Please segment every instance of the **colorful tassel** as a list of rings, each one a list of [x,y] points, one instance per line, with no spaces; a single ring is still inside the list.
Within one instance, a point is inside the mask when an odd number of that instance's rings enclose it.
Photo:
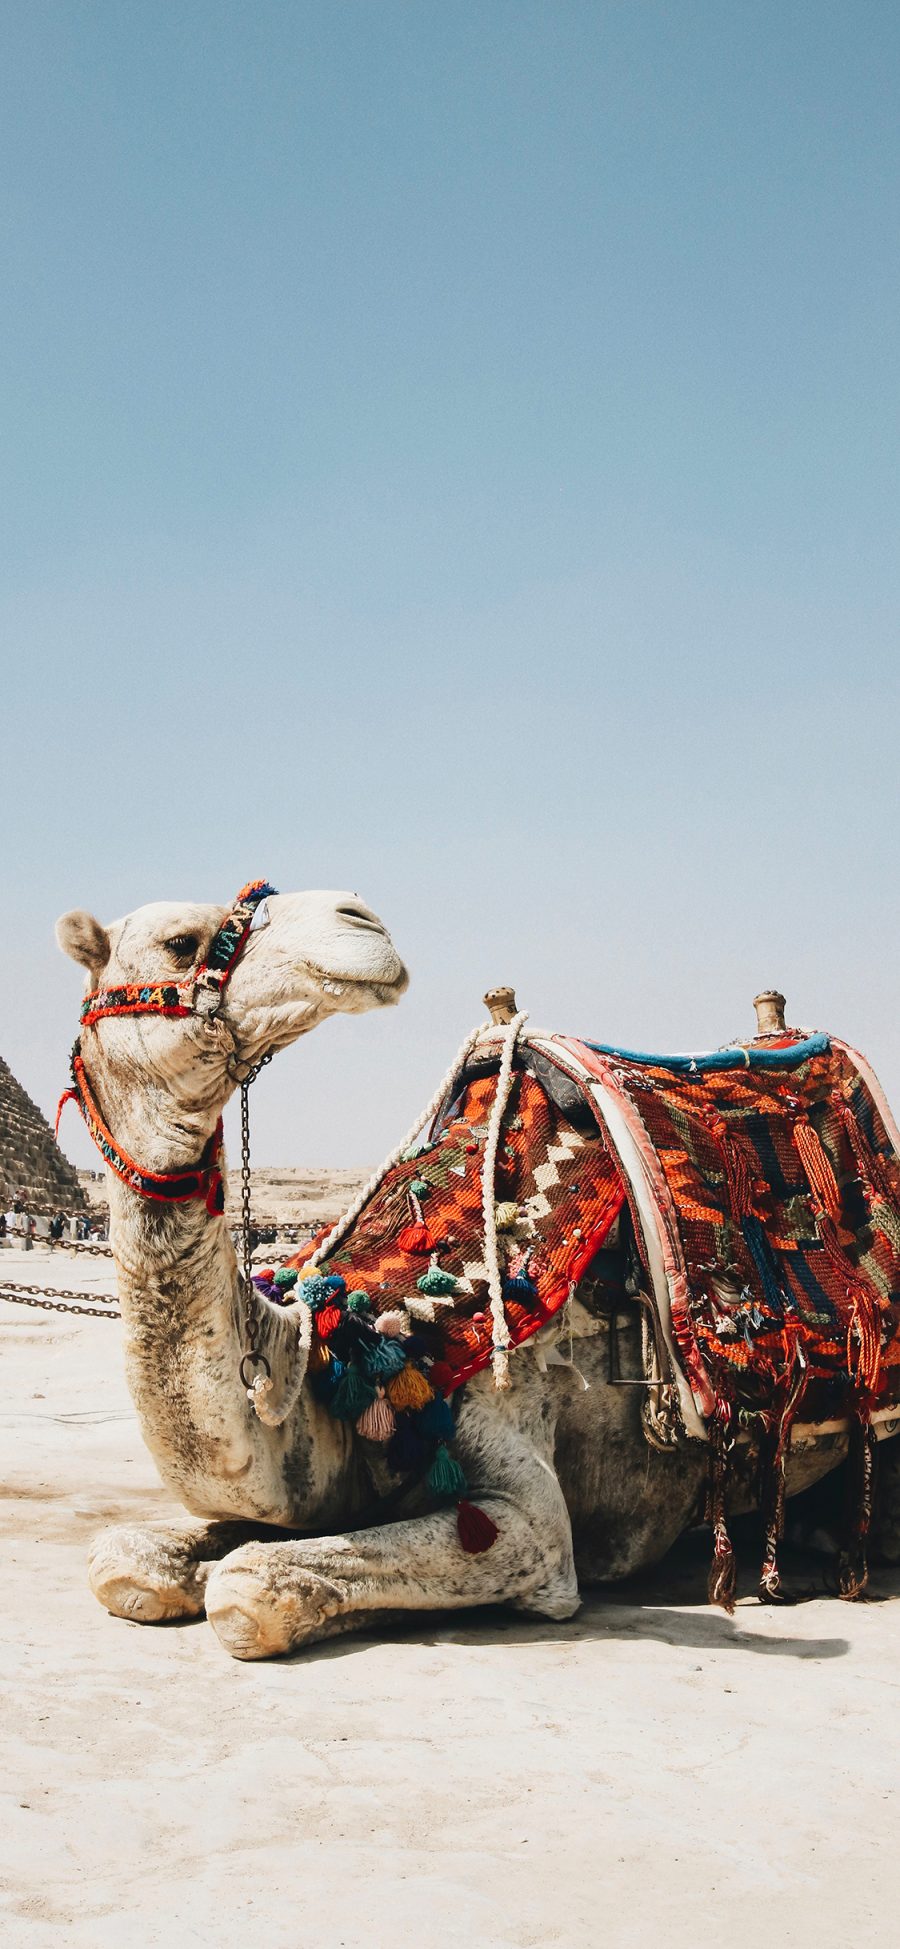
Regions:
[[[298,1277],[297,1269],[286,1267],[281,1267],[274,1274],[274,1283],[284,1291],[289,1291],[296,1285]]]
[[[396,1377],[389,1381],[387,1391],[394,1409],[421,1409],[433,1398],[433,1391],[429,1383],[418,1369],[408,1363]]]
[[[407,1356],[405,1348],[399,1344],[398,1340],[389,1338],[364,1345],[361,1351],[361,1358],[366,1374],[372,1377],[392,1377],[398,1375],[407,1364]]]
[[[733,1548],[723,1517],[714,1524],[714,1551],[708,1579],[708,1602],[722,1608],[731,1615],[735,1609],[736,1586],[736,1562]]]
[[[504,1280],[503,1285],[503,1293],[504,1299],[513,1301],[526,1306],[532,1305],[538,1296],[538,1288],[528,1272],[523,1269],[513,1276]]]
[[[436,1242],[424,1221],[406,1225],[398,1234],[397,1243],[401,1250],[413,1256],[428,1256],[435,1248]]]
[[[347,1308],[354,1315],[366,1317],[371,1316],[374,1310],[368,1294],[362,1290],[357,1290],[349,1294],[347,1301]]]
[[[455,1292],[457,1288],[457,1280],[453,1275],[434,1264],[426,1272],[418,1277],[416,1284],[419,1292],[432,1297],[448,1295]]]
[[[459,1497],[464,1495],[467,1485],[464,1472],[458,1462],[450,1454],[445,1444],[441,1444],[437,1450],[427,1476],[427,1485],[432,1494],[442,1497]]]
[[[305,1279],[302,1297],[314,1313],[334,1304],[335,1286],[334,1280],[318,1273]],[[340,1289],[345,1290],[343,1279],[336,1282]]]
[[[376,1390],[359,1372],[354,1366],[346,1369],[334,1393],[330,1403],[332,1413],[339,1418],[356,1421],[362,1413],[376,1398]]]
[[[340,1325],[343,1317],[340,1309],[333,1305],[328,1305],[316,1313],[316,1329],[320,1338],[324,1340],[328,1339]]]
[[[443,1397],[437,1395],[417,1413],[416,1424],[420,1432],[430,1440],[439,1441],[452,1441],[455,1431],[455,1425],[453,1415],[448,1403]]]
[[[412,1180],[409,1186],[409,1190],[413,1196],[420,1200],[428,1195],[431,1189],[430,1183],[422,1178],[417,1178]]]
[[[378,1332],[382,1335],[392,1338],[406,1334],[409,1329],[409,1320],[407,1315],[399,1310],[393,1309],[379,1316],[376,1323]]]
[[[317,1399],[325,1405],[330,1406],[338,1386],[346,1371],[341,1361],[331,1358],[325,1366],[312,1374],[311,1385]]]
[[[356,1423],[357,1432],[366,1439],[382,1443],[389,1442],[394,1433],[396,1425],[395,1414],[384,1394],[379,1392],[374,1400],[364,1411]]]
[[[832,1166],[819,1137],[810,1120],[805,1117],[798,1117],[793,1126],[793,1140],[813,1195],[827,1212],[835,1225],[839,1227],[842,1217],[842,1199]]]
[[[492,1547],[499,1533],[496,1525],[482,1509],[462,1498],[457,1505],[457,1530],[461,1546],[466,1553],[473,1554],[485,1553]]]
[[[519,1207],[517,1203],[510,1201],[503,1201],[495,1204],[495,1224],[498,1232],[507,1232],[513,1230],[517,1223],[519,1215]]]

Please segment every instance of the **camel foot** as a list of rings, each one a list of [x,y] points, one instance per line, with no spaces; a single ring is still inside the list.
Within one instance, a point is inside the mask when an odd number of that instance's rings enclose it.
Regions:
[[[239,1660],[256,1660],[276,1657],[345,1629],[359,1628],[359,1617],[337,1617],[342,1598],[338,1587],[312,1570],[298,1565],[295,1550],[289,1545],[249,1545],[234,1552],[210,1570],[205,1597],[206,1615],[224,1649]]]
[[[88,1558],[89,1585],[100,1603],[113,1615],[140,1623],[153,1624],[199,1617],[204,1612],[206,1583],[215,1559],[229,1552],[247,1534],[248,1526],[232,1523],[175,1526],[158,1524],[116,1526],[104,1531],[91,1542]]]
[[[557,1621],[564,1621],[574,1616],[581,1607],[582,1599],[576,1582],[573,1578],[561,1578],[559,1582],[547,1586],[526,1598],[515,1598],[508,1600],[508,1607],[521,1614]]]

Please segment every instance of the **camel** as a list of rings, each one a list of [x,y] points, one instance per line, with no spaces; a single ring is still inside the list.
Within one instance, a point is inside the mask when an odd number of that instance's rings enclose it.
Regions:
[[[123,1320],[126,1373],[144,1437],[164,1483],[189,1514],[185,1522],[118,1525],[99,1534],[90,1551],[90,1587],[110,1614],[148,1624],[205,1616],[226,1652],[241,1660],[275,1657],[415,1612],[501,1604],[533,1618],[568,1620],[580,1606],[579,1586],[621,1579],[655,1563],[701,1514],[708,1459],[700,1442],[657,1448],[645,1439],[640,1387],[610,1384],[609,1335],[584,1313],[574,1362],[552,1354],[564,1326],[550,1327],[510,1359],[510,1385],[499,1391],[488,1369],[464,1387],[454,1441],[474,1497],[499,1531],[493,1547],[473,1555],[460,1548],[452,1510],[434,1507],[423,1485],[385,1517],[365,1441],[298,1382],[297,1348],[307,1310],[300,1298],[280,1308],[259,1296],[254,1355],[270,1375],[275,1412],[262,1420],[245,1385],[242,1280],[225,1218],[198,1196],[175,1203],[140,1194],[109,1169],[110,1234]],[[398,1002],[408,975],[383,925],[353,894],[311,892],[269,897],[210,1009],[100,1014],[82,1040],[91,1090],[120,1152],[150,1174],[188,1172],[211,1153],[223,1106],[255,1066],[339,1012],[358,1013]],[[155,903],[107,926],[78,909],[57,923],[58,944],[87,971],[89,989],[167,995],[202,963],[228,914],[216,905]],[[798,1447],[787,1464],[790,1495],[834,1469],[847,1449],[839,1431]],[[616,1327],[620,1371],[640,1374],[640,1322],[631,1316]],[[752,1506],[749,1470],[731,1506]]]

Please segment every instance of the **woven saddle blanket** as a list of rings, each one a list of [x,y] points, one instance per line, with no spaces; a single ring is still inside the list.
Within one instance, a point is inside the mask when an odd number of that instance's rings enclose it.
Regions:
[[[711,1416],[724,1411],[759,1427],[879,1418],[900,1398],[900,1139],[877,1081],[861,1057],[833,1037],[793,1033],[700,1057],[640,1056],[560,1036],[528,1033],[519,1038],[497,1162],[495,1194],[508,1345],[518,1347],[554,1319],[587,1272],[627,1203],[646,1293],[656,1309],[686,1434],[704,1438]],[[366,1299],[374,1324],[401,1311],[425,1350],[430,1381],[445,1397],[491,1361],[492,1335],[482,1213],[484,1147],[497,1084],[499,1042],[486,1032],[422,1142],[388,1172],[347,1233],[316,1269]],[[291,1261],[301,1270],[314,1245]]]

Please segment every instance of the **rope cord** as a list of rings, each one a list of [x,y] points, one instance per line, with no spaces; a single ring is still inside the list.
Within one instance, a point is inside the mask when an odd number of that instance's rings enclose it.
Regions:
[[[498,1254],[494,1202],[494,1174],[502,1120],[510,1092],[515,1044],[527,1014],[519,1013],[506,1030],[496,1093],[487,1134],[482,1179],[482,1196],[485,1236],[485,1263],[488,1274],[494,1343],[493,1368],[496,1387],[509,1387],[507,1331]],[[481,1022],[463,1041],[444,1077],[414,1124],[373,1173],[304,1266],[305,1272],[319,1266],[343,1239],[386,1176],[442,1107],[468,1056],[483,1035],[498,1033],[492,1021]],[[295,1292],[300,1308],[290,1399],[295,1401],[305,1375],[311,1343],[312,1317],[310,1310],[303,1305],[302,1283]],[[269,1375],[260,1373],[246,1392],[259,1418],[269,1425],[278,1425],[290,1407],[274,1412],[266,1397],[273,1391]]]
[[[482,1201],[484,1236],[484,1261],[487,1272],[493,1331],[492,1369],[495,1387],[499,1390],[509,1388],[509,1346],[497,1242],[495,1198],[495,1168],[502,1123],[511,1088],[513,1059],[518,1035],[527,1018],[527,1011],[516,1014],[503,1033],[503,1045],[499,1074],[486,1137],[482,1173]]]

